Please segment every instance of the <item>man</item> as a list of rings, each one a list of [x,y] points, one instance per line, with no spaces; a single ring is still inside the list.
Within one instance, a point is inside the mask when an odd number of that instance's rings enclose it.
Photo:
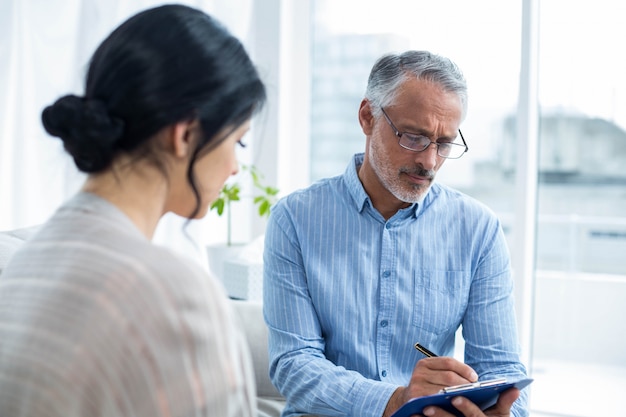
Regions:
[[[445,161],[462,156],[468,149],[459,129],[467,109],[467,86],[462,73],[450,60],[427,52],[411,51],[398,55],[383,56],[373,67],[358,116],[366,141],[365,154],[356,154],[343,175],[325,180],[290,195],[273,207],[266,233],[265,254],[264,316],[269,327],[270,377],[287,401],[284,416],[307,414],[339,416],[389,416],[410,398],[437,393],[442,387],[498,377],[518,380],[527,374],[519,359],[509,255],[501,226],[493,213],[478,201],[432,180]],[[498,404],[484,413],[467,400],[454,405],[466,415],[525,416],[526,394],[514,388],[501,395]],[[462,325],[465,342],[465,364],[452,358],[456,330]],[[442,356],[427,358],[412,346],[417,342]],[[449,416],[442,409],[427,408],[425,415]]]

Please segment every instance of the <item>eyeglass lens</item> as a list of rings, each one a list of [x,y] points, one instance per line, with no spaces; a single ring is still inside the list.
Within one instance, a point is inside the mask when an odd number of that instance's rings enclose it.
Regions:
[[[399,144],[406,149],[419,152],[426,150],[432,142],[427,136],[415,135],[407,133],[401,133],[399,140]],[[442,142],[444,143],[436,143],[438,156],[450,158],[456,158],[461,156],[464,153],[465,147],[459,144]]]

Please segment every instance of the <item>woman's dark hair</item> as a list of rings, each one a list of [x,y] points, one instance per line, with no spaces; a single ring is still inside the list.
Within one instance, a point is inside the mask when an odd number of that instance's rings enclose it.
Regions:
[[[266,98],[265,88],[243,45],[217,21],[200,10],[180,5],[166,5],[141,12],[127,20],[111,33],[96,50],[89,64],[84,97],[69,95],[61,98],[43,110],[42,121],[47,132],[62,139],[66,150],[73,158],[79,170],[89,173],[101,172],[110,166],[115,156],[121,152],[151,152],[145,145],[146,141],[163,128],[181,121],[199,119],[203,137],[193,153],[188,172],[188,179],[198,203],[190,219],[199,211],[200,197],[193,177],[193,166],[200,151],[205,152],[217,146],[227,135],[215,136],[223,129],[229,127],[235,129],[262,107]]]

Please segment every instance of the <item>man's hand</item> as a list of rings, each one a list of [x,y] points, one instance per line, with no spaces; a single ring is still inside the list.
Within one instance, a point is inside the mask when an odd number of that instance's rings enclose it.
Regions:
[[[399,387],[394,393],[390,399],[384,412],[383,417],[391,416],[397,409],[409,400],[416,397],[435,394],[445,387],[454,385],[458,385],[477,381],[478,377],[474,370],[467,365],[451,357],[433,357],[420,360],[416,365],[412,374],[408,387]]]
[[[516,401],[520,394],[520,391],[516,388],[512,388],[503,392],[500,396],[496,404],[483,412],[480,408],[466,398],[461,397],[457,397],[452,400],[452,405],[462,412],[465,417],[509,417],[512,404]],[[424,409],[424,415],[427,417],[449,417],[454,415],[449,413],[438,407],[428,407]]]

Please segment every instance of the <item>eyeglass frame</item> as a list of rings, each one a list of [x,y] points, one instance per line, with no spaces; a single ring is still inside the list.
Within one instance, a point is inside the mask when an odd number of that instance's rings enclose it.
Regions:
[[[439,152],[440,147],[441,143],[435,141],[431,141],[427,136],[419,134],[403,131],[405,132],[400,132],[396,126],[393,123],[390,118],[385,111],[383,107],[380,108],[386,120],[394,132],[398,139],[398,145],[407,150],[414,152],[422,152],[428,149],[431,144],[435,144],[437,148],[437,155],[443,158],[450,159],[458,159],[462,157],[469,149],[464,138],[462,133],[459,128],[458,131],[463,143],[463,145],[456,143],[450,142],[446,142],[447,145],[464,146],[464,151],[457,157],[450,157],[442,155]],[[404,146],[401,142],[402,135],[406,135],[405,134],[424,137],[429,139],[430,143],[420,150],[414,149]]]

